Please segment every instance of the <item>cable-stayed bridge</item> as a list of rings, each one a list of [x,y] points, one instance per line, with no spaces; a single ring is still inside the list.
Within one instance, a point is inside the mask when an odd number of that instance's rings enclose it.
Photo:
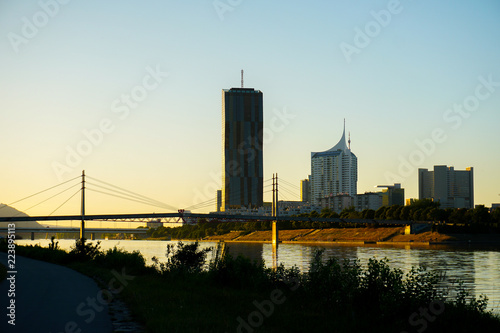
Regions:
[[[14,216],[0,217],[0,222],[7,222],[16,223],[16,233],[28,232],[32,233],[39,232],[45,233],[50,232],[73,232],[80,231],[80,237],[85,237],[85,223],[89,221],[106,222],[128,222],[143,223],[152,222],[185,224],[195,223],[200,219],[210,222],[223,220],[242,221],[300,221],[333,222],[398,224],[411,224],[410,221],[364,220],[360,220],[333,218],[320,218],[279,216],[273,207],[273,215],[234,215],[222,213],[215,213],[205,214],[188,212],[188,209],[198,209],[215,206],[216,198],[183,209],[179,209],[159,201],[112,184],[87,176],[82,171],[82,175],[23,198],[0,208],[0,213],[2,209],[61,187],[76,180],[81,179],[78,183],[65,187],[64,189],[28,208],[25,211],[38,206],[67,192],[78,187],[76,191],[62,202],[59,206],[48,215],[40,216],[27,216],[20,212]],[[91,191],[175,212],[157,213],[117,214],[107,214],[89,215],[85,214],[85,191]],[[23,222],[35,222],[51,221],[80,221],[80,228],[66,227],[28,228],[22,228]],[[81,213],[77,215],[52,215],[79,193],[81,194]],[[147,233],[145,228],[86,228],[89,233],[103,232],[108,233]],[[278,202],[277,177],[275,186],[273,174],[272,189],[265,192],[273,192],[273,203]],[[284,186],[284,191],[293,196],[293,191]],[[289,187],[293,187],[294,185],[284,181],[285,186],[288,183]],[[0,232],[5,232],[8,228],[0,228]],[[271,187],[270,183],[263,188]]]

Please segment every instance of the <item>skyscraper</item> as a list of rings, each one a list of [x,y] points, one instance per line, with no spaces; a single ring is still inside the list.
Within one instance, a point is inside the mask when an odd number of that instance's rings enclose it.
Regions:
[[[222,154],[223,158],[222,165],[222,210],[245,207],[250,208],[263,206],[263,95],[261,91],[250,88],[232,88],[222,90]]]
[[[454,170],[454,167],[448,167],[444,165],[434,166],[433,172],[426,169],[418,168],[419,195],[419,199],[431,199],[440,202],[440,208],[474,208],[473,172],[473,168],[470,167],[465,170]]]
[[[328,196],[344,195],[347,194],[353,197],[357,194],[357,157],[350,151],[350,139],[348,146],[345,137],[345,120],[344,123],[344,128],[342,136],[340,140],[335,146],[328,150],[323,152],[311,152],[311,183],[310,181],[311,200],[313,205],[319,204],[321,199]]]

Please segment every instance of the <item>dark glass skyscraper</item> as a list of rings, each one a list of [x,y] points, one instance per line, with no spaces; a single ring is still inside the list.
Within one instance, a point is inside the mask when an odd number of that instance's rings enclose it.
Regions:
[[[222,210],[245,207],[250,208],[263,206],[263,95],[261,91],[250,88],[232,88],[222,90],[222,139],[223,157],[222,166],[223,170],[222,183]]]

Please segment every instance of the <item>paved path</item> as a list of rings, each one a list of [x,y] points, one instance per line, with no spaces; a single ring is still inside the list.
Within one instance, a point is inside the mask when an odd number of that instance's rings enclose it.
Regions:
[[[9,282],[5,280],[0,283],[0,332],[55,333],[109,333],[113,331],[107,307],[98,302],[92,305],[88,305],[88,300],[96,299],[100,290],[93,280],[77,272],[65,267],[27,258],[16,256],[15,294],[16,314],[15,326],[9,325],[7,313]],[[0,263],[7,265],[7,254],[0,251]]]

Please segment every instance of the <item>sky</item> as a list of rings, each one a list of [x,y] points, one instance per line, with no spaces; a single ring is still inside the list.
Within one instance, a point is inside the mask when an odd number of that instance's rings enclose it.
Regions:
[[[465,1],[395,0],[367,1],[270,1],[252,0],[132,1],[2,0],[0,6],[0,138],[2,146],[0,169],[0,202],[8,204],[65,181],[66,185],[12,205],[32,215],[80,214],[79,177],[83,169],[88,176],[168,204],[161,209],[87,190],[86,214],[159,212],[188,207],[214,198],[221,181],[221,90],[240,86],[240,70],[244,70],[244,85],[264,92],[264,180],[277,173],[283,182],[282,200],[299,200],[299,182],[310,174],[310,152],[331,149],[341,138],[344,118],[351,137],[351,148],[358,158],[358,193],[377,190],[375,185],[401,183],[407,198],[418,198],[417,168],[432,169],[434,165],[448,165],[460,170],[474,167],[475,204],[490,205],[500,201],[499,150],[500,90],[500,1]],[[68,187],[67,191],[32,208],[33,206]],[[214,210],[215,206],[197,212]],[[267,192],[264,200],[272,200]]]

